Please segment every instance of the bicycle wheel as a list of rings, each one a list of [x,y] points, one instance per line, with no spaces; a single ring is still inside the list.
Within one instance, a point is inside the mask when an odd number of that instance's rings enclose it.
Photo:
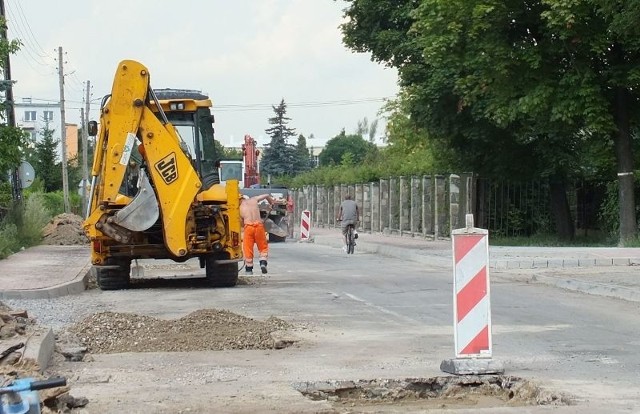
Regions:
[[[353,254],[354,252],[355,243],[354,236],[354,228],[351,224],[348,229],[348,233],[347,234],[348,238],[347,251],[348,254]]]

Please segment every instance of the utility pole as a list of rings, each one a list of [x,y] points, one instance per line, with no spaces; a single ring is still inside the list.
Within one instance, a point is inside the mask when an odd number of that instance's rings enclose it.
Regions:
[[[64,209],[65,213],[70,213],[69,192],[67,165],[67,153],[66,130],[65,110],[64,87],[63,56],[62,47],[58,47],[58,67],[59,77],[60,99],[61,123],[61,138],[62,158],[61,156],[63,187]]]
[[[82,109],[82,182],[82,209],[83,217],[87,217],[87,195],[88,173],[88,132],[87,127],[89,119],[90,107],[90,81],[87,79],[86,86],[85,108]]]
[[[87,173],[86,162],[87,152],[85,148],[87,143],[85,127],[87,123],[85,119],[85,108],[81,108],[81,123],[82,127],[81,132],[82,158],[82,176],[83,174],[81,185],[81,205],[82,209],[81,211],[83,219],[86,216],[86,209],[85,205],[86,201],[86,185]]]
[[[4,64],[4,78],[6,86],[6,93],[5,91],[6,101],[7,123],[9,127],[14,128],[16,125],[14,107],[14,100],[12,87],[13,83],[11,78],[10,59],[10,55],[8,52]],[[22,197],[21,184],[19,181],[18,166],[15,166],[11,171],[12,195],[14,201],[20,201]],[[4,0],[0,0],[0,15],[4,21],[0,30],[2,39],[8,42],[8,37],[5,13],[5,5]]]

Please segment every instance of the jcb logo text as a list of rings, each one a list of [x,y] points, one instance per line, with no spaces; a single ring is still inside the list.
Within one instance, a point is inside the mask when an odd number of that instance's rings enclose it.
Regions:
[[[169,185],[174,182],[178,178],[178,174],[175,153],[172,153],[167,156],[155,164],[155,167],[160,174],[165,184]]]

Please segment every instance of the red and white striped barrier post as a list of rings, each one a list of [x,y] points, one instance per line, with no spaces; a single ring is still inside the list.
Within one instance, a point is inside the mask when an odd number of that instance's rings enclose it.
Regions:
[[[303,210],[301,216],[301,221],[300,230],[301,232],[300,237],[300,241],[309,241],[310,237],[311,217],[311,212],[308,210]]]
[[[454,341],[456,358],[443,361],[440,367],[442,371],[458,375],[498,374],[505,372],[501,364],[492,360],[491,315],[490,297],[488,239],[488,230],[473,227],[473,215],[469,214],[466,217],[466,228],[453,230],[452,237],[454,292],[453,296],[454,318]]]

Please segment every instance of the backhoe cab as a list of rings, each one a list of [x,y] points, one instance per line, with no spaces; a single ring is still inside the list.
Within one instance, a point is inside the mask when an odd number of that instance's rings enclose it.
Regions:
[[[238,275],[238,262],[242,260],[238,181],[232,181],[220,186],[216,164],[219,156],[216,152],[210,99],[198,92],[185,90],[154,90],[150,88],[148,68],[137,62],[128,59],[118,65],[111,93],[102,100],[99,131],[94,123],[88,125],[89,132],[97,133],[88,213],[83,227],[91,241],[91,256],[99,287],[104,290],[125,288],[129,285],[131,260],[144,258],[171,259],[180,263],[197,256],[211,286],[236,286]]]

